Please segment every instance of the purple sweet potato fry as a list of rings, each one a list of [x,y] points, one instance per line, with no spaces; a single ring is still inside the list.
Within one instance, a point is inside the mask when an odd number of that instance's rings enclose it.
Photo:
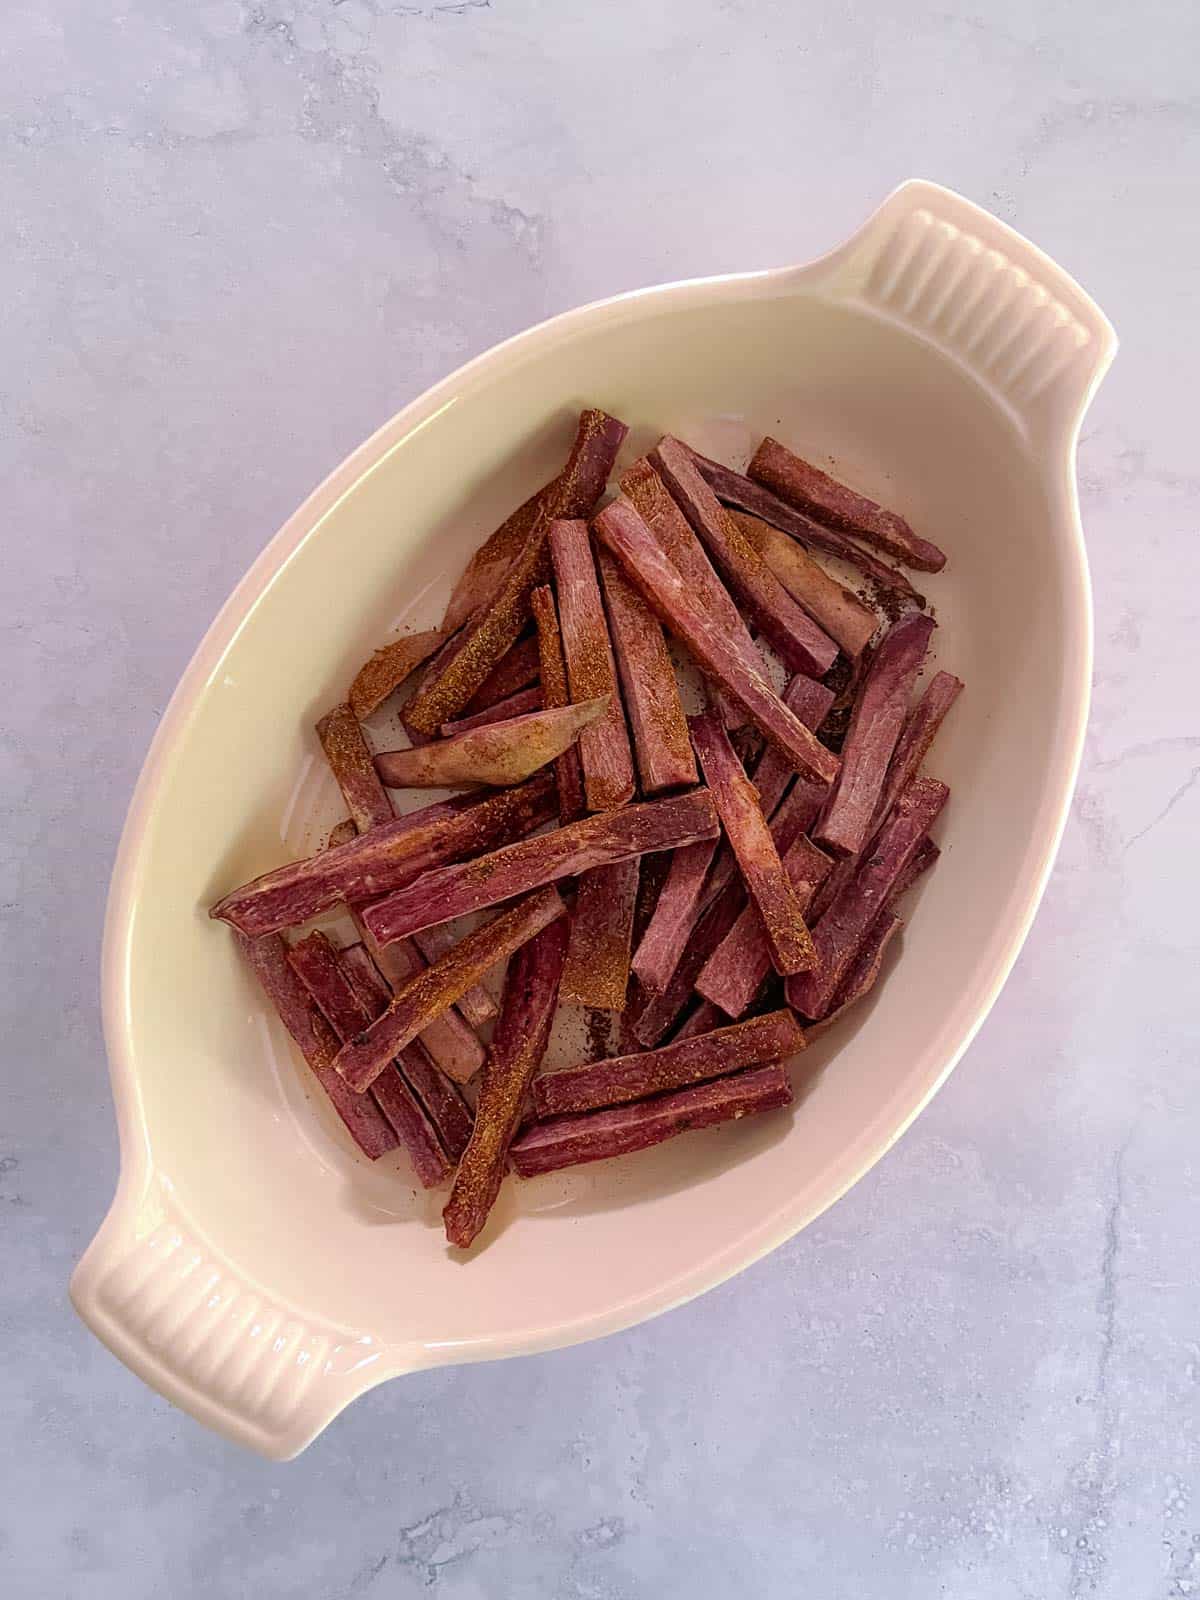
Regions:
[[[683,640],[706,674],[713,677],[770,742],[786,753],[797,771],[831,782],[840,763],[780,700],[761,669],[751,670],[729,642],[727,631],[697,600],[631,505],[619,500],[606,507],[593,522],[602,539],[670,630]]]
[[[874,820],[876,828],[880,825],[898,796],[915,777],[944,719],[963,687],[962,681],[951,674],[940,670],[931,679],[917,703],[908,714],[893,753]]]
[[[376,774],[371,753],[366,743],[357,719],[348,703],[336,707],[317,723],[316,730],[330,767],[338,783],[350,815],[361,833],[393,820],[393,807]]]
[[[740,880],[729,882],[703,912],[665,989],[659,995],[639,990],[638,1003],[627,1017],[627,1035],[646,1050],[652,1048],[668,1035],[693,998],[694,983],[705,962],[729,932],[746,901]]]
[[[540,659],[540,673],[544,705],[547,709],[564,707],[570,704],[570,693],[554,591],[547,585],[540,585],[531,592],[531,607],[536,625]],[[554,770],[559,800],[560,821],[565,824],[576,820],[584,814],[585,806],[582,766],[578,746],[570,746],[555,760]]]
[[[532,634],[518,640],[501,659],[464,709],[468,719],[509,699],[518,692],[537,684],[540,668],[537,638]]]
[[[810,1024],[806,1031],[810,1040],[817,1038],[834,1026],[847,1010],[871,991],[879,977],[886,951],[892,940],[902,927],[901,918],[886,910],[874,922],[851,963],[832,1001],[831,1008],[820,1021]]]
[[[632,465],[620,479],[622,495],[637,513],[672,566],[677,570],[694,602],[707,610],[724,632],[727,644],[744,662],[748,671],[761,673],[762,660],[739,609],[665,483],[645,457]]]
[[[740,598],[746,617],[770,643],[789,670],[819,677],[833,665],[839,651],[836,642],[800,607],[741,529],[732,521],[696,467],[689,450],[670,436],[663,438],[650,458],[728,587]]]
[[[620,421],[597,409],[586,409],[580,414],[575,438],[562,471],[525,501],[476,551],[452,593],[443,624],[444,631],[452,632],[461,627],[492,598],[516,556],[521,552],[536,524],[554,517],[587,517],[603,492],[627,429]]]
[[[543,1074],[533,1084],[534,1107],[538,1118],[577,1113],[622,1104],[738,1072],[748,1067],[786,1060],[804,1047],[804,1035],[789,1010],[782,1010],[680,1040],[652,1051],[596,1061]]]
[[[702,968],[695,985],[697,993],[716,1004],[728,1017],[739,1017],[747,1010],[772,972],[772,958],[761,917],[753,903],[746,906],[730,931]],[[802,910],[806,912],[814,889],[830,871],[832,862],[801,833],[789,845],[781,848],[781,858]]]
[[[539,685],[517,691],[506,699],[494,702],[486,708],[445,723],[439,731],[439,738],[445,739],[476,729],[490,726],[540,711],[544,708],[544,696]],[[424,740],[423,743],[436,743],[438,740]]]
[[[437,629],[403,636],[376,650],[355,676],[348,695],[348,703],[355,717],[360,720],[368,718],[392,692],[403,684],[414,671],[445,644],[446,635]]]
[[[210,910],[211,917],[228,921],[252,938],[300,924],[342,902],[354,904],[377,898],[446,862],[483,851],[504,841],[520,838],[551,819],[555,806],[554,784],[548,776],[538,775],[522,786],[480,799],[470,796],[435,803],[421,810],[389,821],[347,843],[270,871],[227,895]]]
[[[605,698],[605,713],[582,731],[579,741],[587,805],[592,812],[612,809],[628,803],[635,791],[632,751],[616,676],[616,667],[586,522],[559,520],[550,527],[549,542],[555,578],[560,626],[572,701],[577,703]]]
[[[508,650],[516,643],[530,615],[529,591],[544,579],[546,568],[546,539],[555,518],[587,515],[603,487],[627,430],[624,424],[598,411],[581,420],[583,443],[572,467],[558,479],[541,503],[526,537],[493,593],[461,628],[461,644],[440,664],[435,661],[406,708],[405,725],[420,734],[432,734],[459,714]],[[581,513],[572,509],[582,501],[586,507]]]
[[[792,977],[787,984],[787,1001],[799,1014],[818,1022],[830,1009],[837,989],[875,919],[885,905],[950,793],[945,785],[933,779],[918,776],[903,792],[874,844],[816,924],[813,935],[817,961],[812,970]]]
[[[856,855],[867,842],[888,773],[888,769],[907,716],[912,687],[923,662],[935,623],[925,615],[909,613],[893,625],[876,649],[856,697],[842,752],[842,764],[823,816],[815,829],[814,839],[841,855]]]
[[[483,1066],[486,1052],[478,1037],[457,1010],[451,1008],[429,1022],[417,1038],[439,1069],[456,1083],[462,1084],[471,1080]],[[351,914],[369,958],[392,992],[397,992],[429,965],[411,939],[402,939],[380,948],[362,921],[361,907],[350,907]]]
[[[769,826],[759,806],[757,793],[732,749],[728,734],[716,713],[711,711],[690,720],[693,742],[725,832],[749,894],[760,914],[775,968],[784,975],[806,970],[814,963],[814,950],[795,890],[783,866]]]
[[[650,795],[694,784],[698,777],[675,673],[661,624],[608,552],[600,550],[597,558],[611,637],[643,794]]]
[[[700,914],[703,890],[718,844],[716,839],[701,841],[673,852],[667,876],[661,888],[653,914],[634,955],[632,969],[642,986],[651,993],[660,994],[665,989],[681,958],[690,933]]]
[[[507,970],[499,1020],[481,1083],[471,1138],[464,1152],[443,1215],[448,1242],[465,1250],[479,1234],[498,1195],[505,1171],[509,1148],[519,1123],[528,1089],[544,1057],[556,1008],[567,942],[566,921],[553,921],[515,954]]]
[[[788,1105],[793,1097],[787,1072],[781,1064],[773,1063],[635,1103],[532,1124],[511,1146],[510,1154],[515,1170],[524,1178],[649,1148],[675,1135]]]
[[[853,535],[906,566],[929,572],[941,571],[947,557],[937,546],[914,533],[907,520],[834,479],[768,436],[761,442],[747,469],[748,476],[763,484],[788,503],[825,525]]]
[[[640,858],[634,857],[588,871],[579,878],[561,987],[562,998],[599,1010],[624,1011],[629,978],[633,925],[638,893]]]
[[[797,541],[762,519],[737,510],[730,510],[728,514],[787,591],[836,643],[851,660],[856,660],[873,637],[879,625],[875,612],[848,589],[839,584],[807,552]]]
[[[389,787],[446,788],[467,785],[507,787],[521,783],[576,742],[605,715],[610,700],[603,696],[561,708],[539,711],[476,727],[418,747],[383,752],[374,759],[379,778]]]
[[[474,1028],[481,1027],[496,1017],[497,1006],[488,990],[478,983],[466,991],[455,1005],[469,1026]],[[412,938],[425,962],[431,963],[441,958],[457,943],[457,937],[448,924],[440,924],[421,931]]]
[[[895,593],[907,603],[923,610],[926,601],[915,590],[903,572],[884,563],[852,539],[796,510],[765,487],[747,476],[692,451],[699,470],[723,504],[755,516],[788,534],[810,549],[819,550],[852,564],[881,589]]]
[[[396,1065],[426,1111],[451,1162],[457,1162],[469,1138],[472,1125],[472,1114],[458,1089],[437,1067],[418,1037],[399,1051]],[[356,1031],[371,1024],[387,1011],[393,997],[392,992],[378,972],[362,943],[341,950],[339,959],[365,1014]]]
[[[567,909],[553,886],[531,894],[458,942],[446,955],[420,973],[394,995],[386,1012],[364,1031],[345,1044],[335,1063],[345,1079],[358,1093],[368,1087],[390,1059],[423,1030],[429,1022],[449,1009],[463,992]]]
[[[235,940],[263,989],[358,1148],[372,1161],[396,1147],[399,1142],[392,1126],[372,1097],[358,1096],[348,1089],[333,1066],[338,1049],[338,1038],[309,995],[289,963],[287,942],[277,933],[254,939],[235,929]]]
[[[380,944],[503,901],[542,886],[638,855],[677,847],[716,835],[719,826],[711,798],[703,789],[675,797],[632,805],[615,812],[598,813],[552,832],[424,875],[416,883],[365,908],[364,922]]]

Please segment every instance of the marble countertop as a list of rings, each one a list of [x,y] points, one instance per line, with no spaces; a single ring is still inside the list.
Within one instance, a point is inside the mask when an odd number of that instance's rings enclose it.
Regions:
[[[1200,252],[1200,12],[1179,0],[941,0],[940,5],[707,0],[588,6],[555,0],[11,0],[0,53],[0,460],[6,489],[1,773],[6,1085],[0,1120],[0,1591],[13,1600],[197,1600],[236,1595],[656,1600],[811,1595],[822,1600],[1161,1600],[1200,1592],[1200,1264],[1197,1188],[1196,831],[1200,813],[1196,260]],[[97,1009],[98,942],[107,874],[136,771],[176,678],[212,615],[271,531],[340,457],[401,404],[466,357],[555,310],[648,282],[803,259],[839,240],[899,179],[916,173],[957,187],[1029,234],[1082,280],[1117,325],[1124,348],[1087,421],[1079,466],[1098,608],[1097,698],[1073,820],[1034,933],[989,1023],[929,1112],[866,1180],[789,1246],[694,1305],[601,1344],[507,1364],[429,1373],[371,1394],[288,1468],[250,1458],[173,1411],[113,1360],[70,1314],[64,1284],[112,1193],[117,1151]]]

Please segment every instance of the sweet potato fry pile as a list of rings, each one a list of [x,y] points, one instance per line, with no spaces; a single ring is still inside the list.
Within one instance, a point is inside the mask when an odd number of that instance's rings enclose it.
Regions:
[[[447,1239],[462,1250],[479,1238],[509,1170],[524,1178],[647,1148],[677,1134],[790,1104],[788,1061],[873,989],[903,926],[896,903],[939,858],[930,833],[949,792],[920,768],[962,683],[939,670],[918,690],[936,624],[901,567],[936,574],[946,557],[903,517],[768,437],[742,473],[669,436],[613,477],[627,428],[600,409],[583,411],[562,469],[516,509],[471,558],[437,627],[381,643],[347,684],[334,685],[316,736],[349,812],[316,855],[269,869],[214,905],[352,1140],[370,1161],[400,1149],[422,1187],[451,1186],[444,1214]],[[547,1053],[565,1055],[572,1008],[615,1017],[619,1054],[595,1048],[547,1068]],[[417,790],[417,809],[395,814],[399,790]],[[465,790],[431,802],[419,790]]]

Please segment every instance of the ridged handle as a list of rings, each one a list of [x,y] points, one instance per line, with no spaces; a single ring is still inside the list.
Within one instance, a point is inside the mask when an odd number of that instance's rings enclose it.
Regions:
[[[298,1454],[349,1402],[383,1378],[380,1346],[371,1337],[316,1322],[254,1290],[184,1216],[168,1185],[151,1182],[136,1199],[123,1188],[72,1277],[69,1294],[79,1315],[116,1356],[167,1399],[225,1436],[277,1461]]]
[[[1118,346],[1115,332],[1101,310],[1064,270],[1027,240],[980,207],[935,184],[914,179],[898,188],[847,244],[816,267],[839,297],[852,296],[876,313],[906,326],[964,366],[1032,432],[1067,430],[1072,437]]]

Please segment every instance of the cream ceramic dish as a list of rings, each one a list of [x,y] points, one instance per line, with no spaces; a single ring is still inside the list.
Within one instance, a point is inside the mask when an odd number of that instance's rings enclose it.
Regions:
[[[1072,467],[1080,420],[1116,346],[1103,314],[1055,264],[991,216],[941,188],[917,181],[902,186],[848,243],[812,265],[656,288],[561,315],[478,358],[405,409],[335,471],[271,542],[213,624],[165,714],[131,806],[112,886],[104,947],[103,1005],[123,1158],[117,1198],[70,1285],[79,1315],[145,1381],[207,1424],[273,1458],[295,1455],[353,1398],[385,1379],[428,1366],[542,1350],[608,1333],[681,1303],[751,1263],[816,1217],[881,1157],[945,1079],[991,1007],[1028,930],[1061,835],[1081,751],[1091,666],[1091,603]],[[473,547],[558,464],[580,405],[599,404],[631,423],[634,452],[668,429],[730,460],[769,430],[899,510],[950,553],[946,573],[922,582],[940,618],[936,656],[968,683],[930,764],[953,788],[939,834],[946,853],[904,935],[899,970],[857,1017],[807,1053],[793,1110],[678,1139],[649,1153],[505,1188],[494,1224],[469,1263],[453,1259],[440,1232],[440,1196],[414,1195],[399,1153],[372,1166],[354,1152],[207,906],[232,885],[310,848],[343,811],[310,731],[364,656],[403,617],[430,626]]]

